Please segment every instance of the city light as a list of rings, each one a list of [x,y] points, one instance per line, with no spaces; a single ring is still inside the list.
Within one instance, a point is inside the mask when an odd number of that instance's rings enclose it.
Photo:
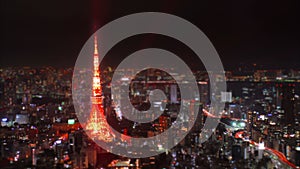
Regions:
[[[232,126],[235,127],[237,126],[237,123],[236,122],[232,122]]]
[[[241,122],[239,123],[240,127],[245,127],[246,125],[246,123],[245,122]]]
[[[262,142],[258,144],[258,149],[260,150],[264,150],[265,148],[264,142]]]
[[[68,124],[71,125],[75,124],[75,119],[68,119]]]

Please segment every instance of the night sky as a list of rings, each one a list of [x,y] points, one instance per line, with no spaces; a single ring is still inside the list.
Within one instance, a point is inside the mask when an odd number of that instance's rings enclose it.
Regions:
[[[193,3],[188,1],[176,2],[172,0],[164,1],[129,1],[124,0],[120,2],[114,1],[62,0],[58,1],[54,0],[2,0],[0,6],[0,45],[0,67],[15,66],[42,66],[47,65],[59,67],[69,67],[74,66],[77,57],[82,47],[88,38],[96,29],[113,20],[126,15],[139,12],[153,11],[174,14],[187,20],[198,26],[209,38],[217,50],[226,70],[234,68],[242,63],[247,64],[256,63],[267,68],[300,68],[300,0],[288,1],[273,1],[251,0],[219,1],[209,0]],[[161,40],[154,40],[162,37],[155,36],[142,36],[144,37],[134,38],[128,40],[133,48],[138,43],[133,40],[138,40],[146,42],[143,47],[154,47],[152,46],[164,47]],[[127,53],[122,53],[122,47],[119,47],[118,54],[114,56],[116,60]]]

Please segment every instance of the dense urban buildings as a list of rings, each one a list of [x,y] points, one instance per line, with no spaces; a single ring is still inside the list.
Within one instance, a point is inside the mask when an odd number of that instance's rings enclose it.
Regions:
[[[204,123],[207,116],[214,117],[209,111],[210,102],[208,77],[206,71],[195,71],[194,74],[197,79],[200,96],[194,103],[186,103],[180,105],[180,90],[169,76],[160,70],[151,69],[139,73],[132,82],[132,89],[124,89],[120,86],[120,94],[128,94],[128,90],[133,104],[138,110],[147,110],[148,103],[143,101],[147,99],[147,90],[158,88],[166,93],[167,100],[157,103],[158,108],[164,104],[166,108],[158,120],[145,124],[133,123],[121,117],[117,104],[122,104],[122,102],[113,104],[112,100],[117,99],[110,96],[109,83],[113,69],[101,70],[102,74],[101,83],[103,90],[103,108],[107,122],[125,135],[149,137],[162,132],[170,127],[176,118],[180,106],[184,109],[192,109],[194,104],[200,104],[199,114],[193,128],[185,138],[174,148],[157,156],[139,159],[132,159],[115,155],[107,152],[97,145],[86,134],[78,120],[73,107],[71,94],[72,68],[58,69],[51,67],[32,68],[28,67],[7,67],[0,69],[0,93],[1,103],[0,107],[1,129],[0,141],[1,168],[123,168],[250,168],[294,168],[300,165],[300,130],[299,125],[300,101],[299,97],[300,71],[296,70],[257,70],[242,72],[226,71],[228,99],[217,128],[207,142],[200,144],[198,140],[207,135],[200,134]],[[115,71],[124,80],[128,80],[129,76]],[[129,140],[127,145],[119,145],[125,147],[130,146]],[[90,112],[85,112],[87,117],[90,116]],[[157,151],[161,148],[157,144]]]

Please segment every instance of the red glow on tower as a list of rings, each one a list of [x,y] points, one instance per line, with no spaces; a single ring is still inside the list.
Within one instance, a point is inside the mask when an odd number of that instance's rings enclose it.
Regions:
[[[115,136],[110,129],[106,119],[105,117],[103,103],[102,88],[101,84],[100,71],[99,64],[98,45],[97,38],[95,35],[94,44],[94,52],[93,65],[93,84],[91,100],[92,104],[90,115],[90,117],[87,124],[86,129],[90,131],[93,138],[97,138],[99,140],[107,142],[111,142],[114,138]]]

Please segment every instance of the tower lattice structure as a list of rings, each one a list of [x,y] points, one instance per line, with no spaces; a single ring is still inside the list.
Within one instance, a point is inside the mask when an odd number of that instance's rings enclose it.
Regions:
[[[103,103],[103,99],[101,82],[100,71],[99,62],[98,45],[97,38],[95,35],[94,42],[94,46],[93,67],[93,77],[92,92],[91,101],[92,105],[89,119],[87,123],[86,129],[90,131],[91,131],[91,135],[95,138],[99,140],[107,142],[111,142],[114,138],[115,136],[110,129],[109,125],[105,117]]]

